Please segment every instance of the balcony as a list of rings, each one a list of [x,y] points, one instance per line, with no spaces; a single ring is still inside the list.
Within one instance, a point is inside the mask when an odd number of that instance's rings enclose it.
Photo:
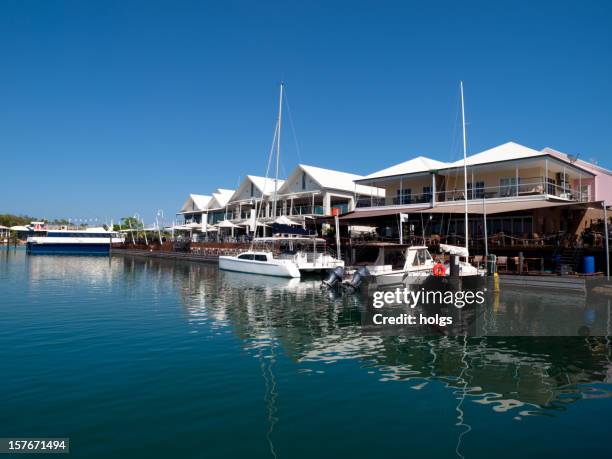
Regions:
[[[527,178],[519,177],[518,184],[513,180],[506,184],[498,186],[488,187],[477,186],[472,188],[470,183],[467,192],[467,200],[496,199],[512,199],[523,198],[528,199],[532,197],[553,198],[570,201],[585,202],[589,200],[589,193],[583,193],[579,190],[573,189],[569,183],[557,184],[554,180],[550,179],[546,182],[543,177]],[[413,193],[407,193],[402,196],[396,196],[384,198],[362,198],[357,201],[356,206],[361,208],[368,207],[395,206],[412,206],[419,207],[425,204],[433,204],[433,196],[431,192],[417,194]],[[436,202],[463,201],[465,197],[464,187],[439,191],[435,193]],[[408,183],[405,188],[410,188]]]

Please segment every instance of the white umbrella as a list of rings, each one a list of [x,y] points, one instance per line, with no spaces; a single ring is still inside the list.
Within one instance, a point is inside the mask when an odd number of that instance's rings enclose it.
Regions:
[[[224,220],[216,224],[216,226],[219,228],[237,228],[238,226],[228,220]]]
[[[285,216],[280,216],[274,220],[274,223],[278,224],[287,225],[292,225],[299,226],[299,224],[293,221],[287,217]]]

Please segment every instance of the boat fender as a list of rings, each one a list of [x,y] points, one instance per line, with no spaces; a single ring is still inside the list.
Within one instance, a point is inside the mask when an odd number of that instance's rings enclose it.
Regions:
[[[445,276],[446,272],[446,268],[445,268],[444,264],[440,263],[436,263],[432,269],[434,276],[440,277]]]

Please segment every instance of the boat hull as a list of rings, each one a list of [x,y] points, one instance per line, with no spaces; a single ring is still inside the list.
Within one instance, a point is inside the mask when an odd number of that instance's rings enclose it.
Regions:
[[[103,244],[65,243],[42,243],[44,244],[28,242],[26,247],[28,254],[49,254],[72,255],[108,255],[110,251],[110,247],[109,243]]]
[[[219,269],[229,271],[280,277],[298,278],[301,277],[300,271],[295,264],[287,263],[278,263],[267,261],[248,260],[230,256],[219,256]]]

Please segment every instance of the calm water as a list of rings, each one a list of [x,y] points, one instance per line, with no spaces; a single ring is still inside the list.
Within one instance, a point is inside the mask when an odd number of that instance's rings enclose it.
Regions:
[[[0,437],[22,436],[70,437],[73,457],[193,457],[210,458],[415,457],[504,458],[546,456],[557,457],[612,457],[612,371],[610,339],[603,337],[397,337],[377,334],[360,324],[364,306],[359,296],[334,298],[318,289],[318,282],[298,282],[219,272],[216,266],[129,258],[28,256],[22,251],[0,250]],[[607,332],[609,308],[605,300],[594,305],[581,297],[522,291],[506,291],[478,320],[487,332],[536,331],[542,317],[559,317],[558,325],[572,331],[585,323],[592,329]]]

